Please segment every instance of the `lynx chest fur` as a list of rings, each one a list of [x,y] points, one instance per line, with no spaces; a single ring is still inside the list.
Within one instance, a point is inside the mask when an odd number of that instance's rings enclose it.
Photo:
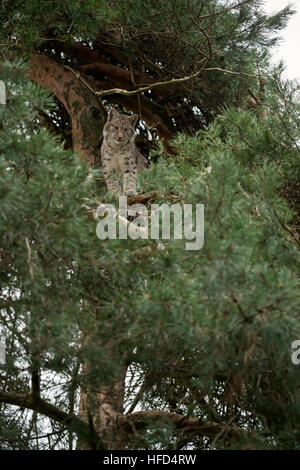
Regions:
[[[105,180],[109,191],[116,195],[132,195],[136,194],[136,177],[138,171],[146,167],[146,160],[141,154],[136,146],[134,141],[135,137],[135,126],[138,116],[136,115],[129,116],[119,114],[116,110],[112,109],[108,114],[108,118],[103,130],[103,140],[101,148],[101,161]]]

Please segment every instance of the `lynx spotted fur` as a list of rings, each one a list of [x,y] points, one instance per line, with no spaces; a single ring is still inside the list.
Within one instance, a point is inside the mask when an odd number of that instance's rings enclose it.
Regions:
[[[119,114],[116,110],[111,109],[108,114],[108,118],[103,130],[103,140],[101,148],[101,162],[107,187],[114,195],[133,195],[137,194],[136,189],[136,176],[138,171],[146,167],[146,158],[140,153],[135,144],[135,125],[138,119],[137,115],[128,116]]]

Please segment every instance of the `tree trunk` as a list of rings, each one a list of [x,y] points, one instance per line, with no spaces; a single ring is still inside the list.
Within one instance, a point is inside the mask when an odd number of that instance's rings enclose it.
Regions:
[[[65,69],[60,65],[43,54],[35,54],[30,61],[31,66],[30,79],[52,92],[64,106],[70,117],[72,125],[72,132],[73,148],[86,162],[88,166],[100,166],[100,151],[103,127],[106,120],[106,111],[99,99],[86,87],[79,81],[73,73]],[[123,406],[126,369],[121,375],[111,386],[98,386],[95,391],[83,386],[80,395],[79,418],[83,419],[90,427],[92,433],[97,434],[108,449],[125,449],[122,435],[117,431],[118,418],[123,412]],[[91,449],[91,444],[84,445],[81,441],[76,448],[81,449]],[[87,363],[83,363],[82,376],[89,372]],[[89,342],[88,334],[84,339],[85,344]]]
[[[121,450],[126,449],[126,444],[127,440],[125,432],[121,430],[120,421],[123,416],[125,381],[126,370],[125,369],[122,377],[109,386],[102,386],[96,387],[96,390],[92,390],[88,387],[82,387],[81,391],[79,409],[79,417],[90,425],[91,431],[96,433],[99,437],[101,442],[110,450]],[[83,377],[89,371],[86,362],[83,366]],[[76,450],[83,450],[89,448],[79,443]]]
[[[70,117],[72,129],[73,150],[78,153],[80,157],[84,159],[88,165],[96,165],[100,166],[100,150],[102,139],[102,133],[106,118],[106,112],[100,100],[69,71],[64,69],[63,67],[43,54],[35,54],[30,61],[31,69],[30,78],[35,82],[52,92],[64,106]]]

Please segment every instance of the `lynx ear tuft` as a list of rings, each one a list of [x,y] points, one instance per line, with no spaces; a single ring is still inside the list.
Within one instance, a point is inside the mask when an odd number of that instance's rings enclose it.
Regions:
[[[113,108],[109,111],[107,118],[107,122],[112,121],[110,120],[115,119],[121,115]]]
[[[134,115],[128,117],[128,120],[132,125],[134,128],[136,124],[138,119],[138,115],[134,114]]]

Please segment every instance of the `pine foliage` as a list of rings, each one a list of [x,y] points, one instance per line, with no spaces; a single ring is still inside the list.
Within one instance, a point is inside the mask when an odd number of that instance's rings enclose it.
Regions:
[[[1,290],[0,333],[6,347],[6,365],[0,365],[1,392],[16,395],[29,393],[35,370],[41,371],[41,398],[68,413],[77,414],[80,387],[96,387],[113,383],[127,364],[125,409],[131,412],[135,409],[168,411],[207,422],[224,423],[223,430],[211,438],[179,432],[168,422],[150,425],[130,438],[130,449],[300,449],[299,367],[292,362],[292,343],[299,338],[299,240],[298,236],[299,144],[299,101],[297,85],[283,80],[281,67],[269,73],[259,110],[244,101],[214,110],[216,117],[206,128],[191,132],[178,132],[173,144],[177,151],[176,156],[167,156],[162,149],[152,149],[150,166],[140,177],[139,184],[144,192],[157,191],[154,203],[205,204],[205,244],[200,251],[186,251],[185,240],[99,240],[96,235],[96,223],[87,207],[95,209],[100,201],[115,202],[106,192],[100,170],[90,169],[70,150],[64,148],[64,142],[44,127],[41,115],[54,113],[58,106],[48,92],[29,81],[26,60],[14,58],[1,64],[1,78],[7,87],[7,103],[0,106],[0,268]],[[171,3],[175,20],[179,16],[185,28],[185,2],[164,2],[166,11],[158,18],[155,2],[126,2],[101,1],[51,3],[46,19],[56,25],[54,34],[62,40],[71,36],[91,39],[100,20],[113,35],[120,21],[124,28],[123,39],[128,49],[132,46],[131,32],[142,29],[132,50],[151,34],[144,13],[146,7],[156,24],[156,33],[165,28]],[[42,412],[13,406],[0,393],[0,449],[74,449],[81,430],[68,429]],[[237,13],[228,15],[222,29],[230,31],[230,22],[249,22],[248,40],[259,45],[273,43],[269,31],[281,29],[290,13],[289,9],[269,19],[252,13],[259,2],[251,1]],[[23,7],[22,18],[12,15],[14,23],[6,24],[8,31],[17,31],[22,49],[27,40],[32,45],[44,32],[45,15],[43,2],[30,1]],[[241,46],[236,27],[228,53],[232,65]],[[251,86],[254,94],[260,93],[251,80],[244,78],[232,82],[232,93],[240,86]],[[251,47],[242,62],[245,71],[254,66]],[[37,13],[31,36],[22,36],[28,29],[32,9]],[[89,363],[88,373],[82,374],[82,363]],[[255,28],[263,22],[265,31],[258,34]],[[87,333],[90,337],[87,345],[81,339]]]

